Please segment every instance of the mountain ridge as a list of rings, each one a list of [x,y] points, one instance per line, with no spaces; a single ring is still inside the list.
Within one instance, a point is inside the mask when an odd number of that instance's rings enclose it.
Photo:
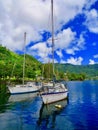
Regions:
[[[86,75],[93,76],[97,76],[98,74],[98,64],[88,65],[76,65],[70,64],[66,63],[68,64],[57,64],[55,65],[56,69],[62,72],[66,72],[65,73],[67,72],[80,74],[78,73],[85,73]]]

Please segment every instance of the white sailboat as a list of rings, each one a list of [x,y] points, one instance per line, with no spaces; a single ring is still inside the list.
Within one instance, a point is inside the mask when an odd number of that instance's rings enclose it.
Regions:
[[[51,83],[47,84],[44,88],[43,86],[43,92],[41,94],[42,99],[44,104],[48,104],[62,100],[67,98],[68,96],[68,90],[66,86],[65,87],[64,83],[58,82],[57,84],[54,80],[54,78],[51,86]],[[52,60],[53,68],[53,79],[55,74],[54,71],[54,24],[53,20],[54,22],[53,17],[53,0],[51,0],[51,15],[52,29],[52,52],[53,62]]]
[[[24,56],[23,69],[23,84],[21,84],[13,86],[7,85],[9,86],[7,86],[10,93],[13,94],[22,94],[35,92],[39,91],[42,86],[42,84],[41,83],[31,82],[27,82],[25,85],[24,82],[25,68],[25,47],[24,50]],[[24,34],[24,47],[26,43],[26,31]]]

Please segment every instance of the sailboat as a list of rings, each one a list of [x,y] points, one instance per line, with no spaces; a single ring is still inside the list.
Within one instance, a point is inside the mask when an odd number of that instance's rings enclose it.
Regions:
[[[43,90],[41,94],[42,99],[44,104],[48,104],[62,100],[67,98],[68,96],[68,89],[64,83],[60,82],[55,82],[54,77],[55,79],[54,66],[54,29],[53,14],[53,0],[51,0],[51,16],[52,30],[52,55],[53,61],[52,59],[53,71],[53,82],[48,84],[47,85],[43,87]]]
[[[43,85],[39,82],[40,83],[36,82],[27,82],[25,85],[24,81],[25,69],[25,46],[24,49],[24,56],[23,69],[23,84],[21,84],[13,86],[8,85],[7,88],[8,86],[8,92],[9,90],[10,94],[23,94],[27,93],[38,92],[42,86]],[[26,31],[24,34],[24,47],[26,43]]]

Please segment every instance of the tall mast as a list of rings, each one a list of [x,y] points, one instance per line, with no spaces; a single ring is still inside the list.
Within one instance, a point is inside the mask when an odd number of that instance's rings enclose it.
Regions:
[[[23,84],[24,86],[24,82],[25,72],[25,51],[26,39],[26,31],[24,34],[24,54],[23,67]]]
[[[51,0],[51,18],[52,30],[52,58],[53,70],[53,77],[54,75],[54,24],[53,11],[53,0]]]

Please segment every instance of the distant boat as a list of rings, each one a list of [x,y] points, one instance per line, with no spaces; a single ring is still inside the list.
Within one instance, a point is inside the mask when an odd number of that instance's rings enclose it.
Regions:
[[[53,24],[54,26],[53,19],[53,0],[51,0],[51,18],[52,22],[51,20],[52,26],[52,53],[53,61],[52,59],[53,71],[53,82],[49,83],[45,85],[44,84],[43,90],[41,94],[42,99],[44,104],[48,104],[62,100],[68,97],[68,89],[65,85],[65,84],[61,82],[57,82],[56,84],[55,80],[54,65],[54,28]]]
[[[24,94],[29,93],[38,92],[41,88],[42,87],[41,83],[31,82],[27,82],[27,84],[21,85],[22,84],[13,86],[7,86],[9,90],[10,94]]]
[[[25,46],[24,48],[24,56],[23,69],[23,84],[16,85],[14,86],[9,85],[7,86],[10,93],[13,94],[22,94],[35,92],[39,91],[42,86],[42,84],[41,83],[33,82],[27,82],[25,85],[24,82],[25,68]],[[26,43],[26,31],[24,34],[24,46]]]

